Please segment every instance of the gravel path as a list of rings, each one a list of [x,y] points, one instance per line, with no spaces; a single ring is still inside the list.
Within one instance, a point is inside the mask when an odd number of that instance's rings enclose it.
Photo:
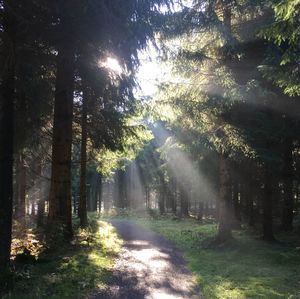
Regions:
[[[121,220],[114,220],[110,222],[118,231],[120,235],[124,240],[124,245],[119,258],[116,263],[108,288],[98,291],[91,296],[90,299],[185,299],[201,299],[198,289],[192,279],[191,273],[187,270],[186,265],[181,252],[177,249],[168,241],[162,237],[147,230],[129,221]]]

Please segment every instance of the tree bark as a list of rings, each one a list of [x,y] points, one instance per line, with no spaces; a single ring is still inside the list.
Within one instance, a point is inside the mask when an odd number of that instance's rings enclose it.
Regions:
[[[255,226],[254,225],[254,194],[253,190],[254,190],[258,191],[256,186],[254,184],[253,179],[252,177],[250,183],[246,183],[246,193],[245,197],[246,203],[246,216],[248,221],[248,225],[251,227]]]
[[[72,20],[66,19],[62,13],[61,28],[61,43],[58,50],[55,99],[53,132],[52,151],[52,166],[51,183],[49,201],[49,214],[48,219],[50,223],[61,223],[64,225],[65,237],[68,238],[72,237],[72,210],[71,187],[71,164],[72,142],[72,128],[73,108],[74,74],[75,46],[71,36],[73,36],[71,28]],[[70,1],[66,1],[69,5],[65,4],[65,14],[70,6]]]
[[[89,92],[87,86],[83,86],[82,108],[81,125],[81,153],[80,176],[80,194],[78,214],[79,214],[81,228],[85,228],[88,224],[87,217],[87,205],[86,182],[86,174],[87,152],[87,116],[88,104]]]
[[[160,178],[159,195],[158,202],[160,215],[164,215],[165,214],[165,210],[166,194],[166,190],[165,181],[162,173],[159,174]]]
[[[15,214],[16,220],[25,225],[26,200],[26,167],[25,163],[24,154],[21,153],[18,157],[18,166],[19,166],[17,170],[19,173],[17,174],[17,178],[18,178],[16,186],[18,189],[18,196],[17,201],[16,210]]]
[[[181,217],[187,217],[189,216],[188,201],[188,194],[184,187],[185,186],[180,186],[180,211]]]
[[[97,190],[98,198],[97,196],[98,204],[99,213],[101,213],[102,209],[102,194],[103,190],[102,177],[100,173],[98,176],[97,185],[98,192]]]
[[[204,211],[204,204],[201,200],[198,204],[197,219],[197,220],[201,222],[203,221]]]
[[[242,189],[237,179],[238,178],[234,178],[232,184],[232,195],[234,212],[235,220],[234,226],[237,228],[240,228],[241,224],[241,204],[240,200],[241,196],[240,189]]]
[[[12,230],[13,191],[13,153],[14,131],[14,108],[15,86],[15,45],[16,23],[15,17],[13,11],[14,4],[9,1],[3,1],[4,10],[2,28],[2,56],[4,59],[4,64],[1,69],[2,74],[0,92],[0,266],[1,272],[0,277],[2,290],[9,288],[9,281],[6,276],[10,262],[10,257]]]
[[[220,182],[219,205],[219,223],[217,241],[224,242],[232,238],[232,230],[233,214],[233,210],[231,196],[231,182],[228,164],[227,158],[222,155],[220,157]]]
[[[294,207],[293,190],[293,166],[292,145],[292,141],[288,141],[287,144],[284,155],[284,159],[283,180],[283,189],[284,187],[283,202],[284,200],[282,215],[282,228],[286,231],[291,231],[293,228],[293,218],[294,216],[293,211]]]
[[[269,165],[266,162],[265,169],[265,175],[263,203],[263,239],[271,242],[275,240],[273,232],[273,213],[272,182],[272,172]]]
[[[159,193],[159,209],[160,215],[164,215],[165,213],[165,194],[164,187],[161,187],[161,189]]]
[[[38,181],[38,195],[39,193],[38,200],[37,219],[37,226],[39,227],[43,226],[44,222],[45,206],[45,198],[44,194],[45,190],[44,184],[42,176],[42,163],[43,162],[39,161],[38,168],[38,172],[39,176]]]

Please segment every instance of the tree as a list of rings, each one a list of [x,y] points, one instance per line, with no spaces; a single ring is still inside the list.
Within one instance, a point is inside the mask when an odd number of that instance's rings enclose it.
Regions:
[[[2,270],[1,273],[1,285],[3,282],[5,288],[8,286],[7,281],[3,280],[8,270],[10,259],[11,235],[13,196],[13,161],[14,111],[15,89],[15,54],[16,32],[16,19],[14,13],[16,5],[15,1],[3,1],[3,27],[2,50],[2,59],[1,89],[0,100],[1,98],[0,109],[0,183],[0,224],[1,228],[0,233],[0,266]]]
[[[71,164],[72,142],[73,97],[74,89],[75,54],[76,46],[74,39],[72,12],[76,6],[72,1],[64,1],[60,8],[60,25],[58,29],[60,33],[59,40],[57,60],[57,67],[55,93],[54,113],[53,134],[52,157],[52,166],[51,183],[49,199],[49,222],[61,221],[65,226],[65,232],[67,237],[72,235],[71,200]]]
[[[275,15],[275,21],[266,29],[262,30],[261,35],[267,40],[273,43],[277,46],[273,51],[269,51],[268,59],[266,59],[265,64],[260,67],[265,76],[270,79],[283,89],[285,93],[294,96],[299,96],[300,94],[299,68],[296,66],[299,64],[299,60],[300,46],[299,48],[300,36],[299,31],[300,25],[299,21],[300,17],[299,9],[300,5],[298,0],[283,0],[281,1],[275,1],[272,5]]]

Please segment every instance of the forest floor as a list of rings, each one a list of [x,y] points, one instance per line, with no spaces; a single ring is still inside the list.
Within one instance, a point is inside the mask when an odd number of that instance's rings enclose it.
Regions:
[[[205,299],[300,299],[300,239],[295,232],[290,234],[277,234],[278,243],[272,244],[264,242],[256,232],[247,230],[234,231],[234,241],[222,246],[215,246],[212,241],[217,231],[217,226],[209,219],[201,225],[197,220],[191,219],[179,220],[168,217],[155,219],[134,217],[135,222],[162,235],[173,243],[184,252],[184,256],[187,261],[188,265],[201,289],[201,293]]]
[[[94,299],[172,299],[200,299],[199,290],[196,284],[193,280],[192,274],[187,270],[185,261],[180,250],[177,249],[171,242],[160,236],[128,220],[112,220],[111,223],[117,230],[120,236],[124,241],[123,247],[116,263],[107,287],[97,291],[89,298]]]
[[[78,229],[78,220],[74,218],[74,238],[71,243],[67,243],[56,235],[55,242],[51,247],[39,255],[36,260],[31,257],[28,261],[24,260],[20,263],[14,262],[14,288],[9,294],[5,295],[3,299],[77,299],[87,298],[93,289],[105,288],[117,257],[121,249],[122,242],[112,225],[105,221],[102,221],[94,215],[90,215],[90,226],[84,230]],[[36,230],[30,229],[28,234],[24,236],[27,240],[29,235],[32,237],[34,242],[38,242],[38,238]],[[22,240],[14,239],[15,244]]]
[[[117,217],[113,220],[89,214],[91,226],[86,230],[80,230],[75,221],[75,237],[71,244],[57,243],[55,248],[40,255],[34,263],[15,264],[14,274],[15,282],[14,290],[4,298],[15,299],[58,299],[62,298],[71,299],[81,298],[98,299],[129,299],[169,299],[173,298],[188,299],[196,298],[215,299],[300,299],[300,237],[296,233],[276,235],[280,243],[270,244],[261,240],[256,232],[243,229],[234,231],[234,240],[223,246],[216,246],[211,242],[216,234],[217,226],[210,218],[201,223],[191,218],[181,220],[173,217],[155,217],[131,215]],[[35,244],[35,231],[31,229],[27,237]],[[15,236],[14,243],[19,242]]]

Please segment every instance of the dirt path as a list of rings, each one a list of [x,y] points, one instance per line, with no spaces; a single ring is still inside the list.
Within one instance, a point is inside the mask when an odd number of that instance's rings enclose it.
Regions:
[[[179,250],[173,245],[162,237],[147,230],[129,221],[121,220],[114,220],[110,222],[118,231],[120,235],[124,240],[124,245],[120,257],[115,266],[111,280],[107,289],[99,291],[90,297],[90,299],[186,299],[201,299],[199,291],[193,282],[191,274],[186,268],[186,264]]]

